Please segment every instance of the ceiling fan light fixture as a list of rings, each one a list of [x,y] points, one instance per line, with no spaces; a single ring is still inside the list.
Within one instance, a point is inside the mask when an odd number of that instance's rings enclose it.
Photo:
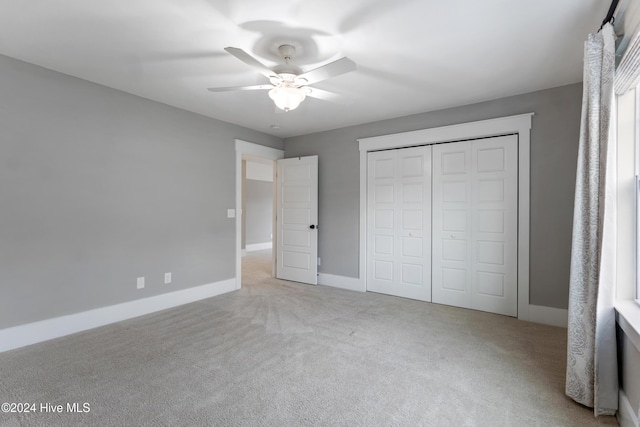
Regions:
[[[295,110],[305,98],[306,94],[304,89],[287,85],[282,85],[269,90],[269,96],[274,102],[277,107],[285,111]]]
[[[311,70],[304,72],[298,67],[290,63],[296,52],[295,46],[290,44],[279,45],[278,51],[284,60],[285,64],[270,68],[266,66],[251,55],[239,48],[233,47],[225,47],[226,51],[241,61],[250,66],[269,79],[270,84],[265,84],[249,86],[208,88],[210,92],[220,92],[254,90],[269,90],[269,96],[280,110],[288,111],[296,109],[307,96],[328,100],[336,94],[319,89],[311,89],[309,85],[356,70],[356,66],[354,62],[345,57]]]

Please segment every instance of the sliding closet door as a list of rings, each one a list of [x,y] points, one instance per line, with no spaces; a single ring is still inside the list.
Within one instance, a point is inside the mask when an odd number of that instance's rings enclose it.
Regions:
[[[367,276],[367,290],[425,301],[431,301],[431,146],[368,153]]]
[[[517,317],[517,136],[507,136],[436,145],[433,149],[433,302],[476,309]]]

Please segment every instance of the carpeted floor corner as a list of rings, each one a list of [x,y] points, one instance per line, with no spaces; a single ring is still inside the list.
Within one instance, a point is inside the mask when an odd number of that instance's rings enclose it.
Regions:
[[[359,293],[271,279],[269,250],[243,257],[243,289],[232,293],[63,338],[0,354],[0,402],[24,402],[60,404],[89,403],[89,413],[54,413],[0,414],[0,426],[175,426],[179,425],[244,426],[565,426],[616,425],[615,417],[594,418],[592,412],[563,396],[567,330],[520,321],[513,318],[370,293]]]

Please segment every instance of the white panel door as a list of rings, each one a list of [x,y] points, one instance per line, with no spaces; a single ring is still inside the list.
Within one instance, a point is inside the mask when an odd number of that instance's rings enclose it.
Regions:
[[[472,145],[472,204],[473,208],[472,241],[474,252],[472,269],[473,273],[472,289],[474,309],[517,317],[517,268],[518,174],[518,154],[517,135],[506,136],[474,141]]]
[[[433,302],[467,308],[472,308],[471,280],[473,275],[470,270],[472,254],[471,233],[472,213],[471,196],[471,147],[470,142],[438,144],[433,147],[433,250],[433,275],[432,290]]]
[[[431,147],[417,147],[408,149],[373,152],[368,154],[368,194],[367,237],[368,241],[367,268],[367,290],[425,301],[431,301]]]
[[[517,316],[517,135],[506,136],[438,145],[433,147],[433,302],[475,309],[513,316]]]
[[[318,181],[318,155],[277,160],[277,267],[276,276],[281,279],[317,285],[317,237],[318,199],[317,195]]]

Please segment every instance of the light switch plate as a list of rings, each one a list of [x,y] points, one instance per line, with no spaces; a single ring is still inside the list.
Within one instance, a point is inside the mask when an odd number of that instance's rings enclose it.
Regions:
[[[235,218],[236,214],[235,209],[228,209],[227,212],[227,218]]]
[[[143,277],[138,277],[137,280],[137,289],[141,289],[145,287],[145,278]]]

